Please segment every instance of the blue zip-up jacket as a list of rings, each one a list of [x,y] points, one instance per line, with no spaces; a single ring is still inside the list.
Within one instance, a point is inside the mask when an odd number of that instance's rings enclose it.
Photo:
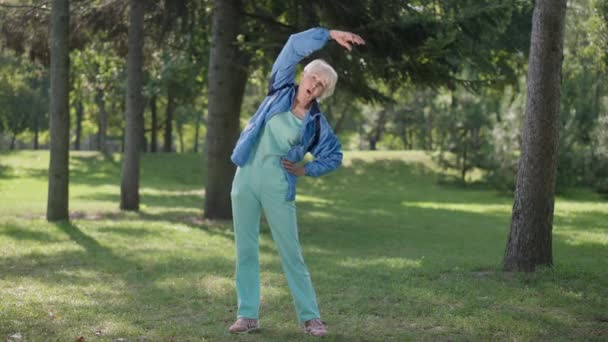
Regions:
[[[269,81],[268,94],[254,115],[241,133],[230,158],[238,166],[244,166],[247,162],[264,125],[273,115],[288,111],[292,108],[297,90],[295,83],[296,66],[300,61],[325,45],[329,38],[329,30],[322,28],[314,28],[303,32],[291,35],[274,63]],[[333,130],[319,108],[317,102],[313,101],[303,120],[299,144],[293,147],[281,158],[295,163],[301,161],[308,151],[313,155],[314,160],[303,165],[307,176],[318,177],[338,168],[342,162],[343,155],[341,151],[341,145]],[[284,200],[291,201],[295,200],[297,177],[283,169],[288,185],[288,190]]]

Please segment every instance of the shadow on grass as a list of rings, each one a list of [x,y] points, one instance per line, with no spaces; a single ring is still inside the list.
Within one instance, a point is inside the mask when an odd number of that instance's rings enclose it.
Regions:
[[[101,330],[110,329],[103,322],[109,319],[141,328],[144,332],[156,330],[156,336],[172,333],[187,339],[188,337],[179,331],[191,329],[193,325],[213,327],[215,336],[225,329],[225,321],[233,319],[234,296],[215,295],[213,291],[206,291],[200,280],[205,277],[232,278],[235,264],[231,260],[213,255],[207,255],[201,251],[200,257],[186,258],[167,250],[148,247],[122,250],[117,247],[103,245],[83,231],[78,225],[62,221],[54,226],[83,250],[66,250],[59,252],[34,252],[19,256],[0,258],[0,271],[4,280],[30,279],[47,284],[51,287],[60,286],[90,288],[84,300],[81,293],[72,299],[71,306],[92,306],[88,309],[80,309],[79,321],[84,321],[91,330],[87,336],[94,338],[92,334],[96,326]],[[45,338],[52,338],[55,331],[64,331],[70,327],[69,321],[63,320],[48,324],[49,319],[26,324],[45,325]],[[185,286],[172,286],[171,283],[190,279],[192,284]],[[105,232],[125,232],[131,228],[105,228]],[[127,234],[127,239],[133,239],[133,246],[137,247],[136,239],[142,236],[138,234]],[[210,305],[217,312],[224,308],[225,314],[217,316],[210,315]],[[10,324],[0,328],[0,333],[9,328]],[[111,334],[104,337],[125,337]]]
[[[205,171],[203,158],[200,154],[190,153],[184,154],[168,153],[142,154],[140,167],[141,177],[141,186],[161,190],[184,190],[192,188],[204,188],[203,182]],[[120,184],[121,163],[119,155],[107,156],[97,152],[72,152],[70,154],[70,184],[95,186],[108,185],[116,186]],[[39,168],[19,167],[19,177],[25,177],[44,180],[48,178],[47,164]],[[13,179],[12,167],[0,164],[0,178]]]
[[[0,164],[0,179],[7,179],[12,178],[11,175],[13,173],[13,169],[10,167],[9,166]]]
[[[515,325],[536,331],[545,330],[527,337],[576,337],[570,316],[585,323],[589,329],[579,336],[592,337],[594,329],[601,329],[602,305],[592,298],[605,298],[605,279],[575,269],[578,260],[563,268],[534,275],[504,275],[493,260],[500,256],[505,229],[496,227],[505,221],[497,216],[437,209],[416,208],[404,215],[419,218],[416,222],[395,228],[390,208],[379,217],[369,219],[366,212],[345,211],[356,219],[345,225],[328,215],[321,218],[302,218],[301,224],[305,257],[318,293],[322,312],[329,321],[333,340],[359,340],[361,334],[379,340],[410,337],[414,339],[482,339],[494,337],[497,332],[482,325],[482,330],[464,329],[456,323],[506,317]],[[88,294],[92,301],[104,304],[86,311],[80,319],[93,325],[102,317],[112,317],[120,312],[125,322],[147,331],[167,332],[183,338],[198,336],[215,340],[229,340],[224,328],[234,319],[235,297],[231,289],[224,296],[201,288],[199,281],[205,277],[216,277],[232,283],[233,261],[201,252],[200,257],[185,257],[176,252],[146,247],[123,250],[116,246],[101,244],[75,224],[61,223],[56,227],[83,249],[51,254],[34,253],[19,257],[2,259],[0,269],[5,278],[24,277],[54,285],[87,287],[92,283],[124,284],[118,293],[102,287]],[[300,335],[294,328],[280,328],[271,325],[260,333],[246,338],[254,340],[283,340],[298,339]],[[261,313],[282,323],[290,318],[280,316],[292,312],[292,308],[276,310],[275,304],[293,305],[290,293],[277,296]],[[191,227],[203,228],[207,223],[185,223],[191,212],[177,211],[168,215],[141,213],[130,219],[161,221],[168,217]],[[137,248],[137,240],[145,237],[141,230],[134,234],[124,233],[132,227],[99,227],[98,232],[119,234],[133,240],[133,246]],[[556,239],[556,247],[562,254],[577,258],[581,248]],[[230,223],[223,222],[207,229],[229,239],[231,235],[221,229]],[[505,291],[531,298],[514,303],[508,298],[499,297]],[[279,270],[278,260],[266,264],[265,270]],[[192,285],[170,285],[181,279],[193,281]],[[147,262],[140,258],[143,254],[159,256]],[[597,259],[607,256],[605,251],[593,251]],[[54,332],[62,327],[55,324],[44,328]],[[260,253],[275,253],[274,249],[266,247]],[[349,331],[347,324],[356,324],[359,328]],[[467,227],[465,222],[478,222],[476,227]],[[588,284],[591,276],[597,277],[595,284]],[[327,207],[326,212],[341,210]],[[349,321],[341,321],[348,315]]]
[[[146,206],[164,208],[184,208],[201,209],[204,202],[204,195],[195,193],[191,191],[173,191],[172,193],[158,194],[140,193],[140,204]],[[83,200],[102,201],[114,203],[119,203],[120,199],[120,194],[106,194],[95,194],[78,196],[78,198]]]
[[[16,225],[4,223],[0,229],[0,235],[4,235],[16,240],[23,241],[31,241],[35,242],[48,243],[60,241],[51,234],[38,230],[33,230],[29,229]]]
[[[324,178],[304,179],[299,186],[299,195],[307,196],[297,204],[302,247],[319,296],[322,312],[333,321],[332,331],[336,340],[359,340],[363,335],[378,340],[401,338],[438,340],[535,339],[586,339],[605,328],[602,318],[608,284],[600,260],[608,260],[608,251],[601,242],[590,240],[572,241],[558,234],[554,235],[556,268],[530,275],[512,275],[501,272],[500,265],[508,232],[509,212],[483,209],[489,205],[510,207],[513,198],[485,191],[440,186],[435,183],[434,174],[423,167],[398,161],[377,162],[372,164],[358,161]],[[116,296],[125,302],[112,301],[97,310],[94,317],[129,312],[139,318],[131,324],[152,330],[156,325],[173,332],[177,328],[207,330],[199,335],[213,340],[230,339],[225,333],[226,322],[233,320],[234,295],[222,296],[195,286],[167,286],[161,281],[186,277],[190,281],[198,275],[228,278],[232,276],[233,264],[230,260],[201,252],[201,257],[185,258],[174,250],[170,252],[146,247],[130,251],[100,244],[72,223],[57,226],[84,250],[49,255],[31,254],[21,257],[2,259],[2,275],[31,277],[50,283],[86,285],[90,281],[123,282],[128,290]],[[230,221],[211,224],[189,210],[198,208],[202,200],[189,194],[180,194],[168,199],[180,205],[156,205],[162,208],[185,208],[156,213],[144,211],[138,214],[101,217],[110,220],[137,220],[176,223],[203,230],[227,239],[227,248],[233,247]],[[555,215],[558,232],[564,224],[584,233],[588,226],[606,232],[605,213],[585,212],[566,216]],[[259,335],[243,337],[252,340],[291,340],[300,338],[294,331],[274,328]],[[123,235],[135,243],[150,233],[128,227],[101,227],[98,232]],[[492,322],[505,319],[525,334],[514,335]],[[165,257],[148,263],[139,260],[138,255],[145,253]],[[95,280],[75,272],[66,274],[65,270],[86,270],[98,275]],[[107,301],[108,294],[100,290],[91,295],[101,302]],[[437,203],[439,207],[429,208],[403,203]],[[285,310],[277,310],[272,318],[284,320]],[[278,296],[277,301],[291,304],[290,295]],[[260,253],[276,253],[264,243]],[[447,204],[461,205],[451,210],[440,207]],[[164,195],[154,195],[154,201],[163,202]],[[275,270],[280,264],[271,261],[269,266]]]
[[[508,230],[509,215],[499,216],[439,209],[411,208],[405,214],[389,209],[380,214],[369,215],[369,211],[346,210],[342,207],[327,207],[325,214],[301,220],[302,244],[314,279],[320,280],[322,288],[332,294],[340,293],[339,298],[325,297],[326,306],[337,306],[331,311],[337,315],[349,313],[349,308],[340,304],[342,298],[349,298],[359,314],[390,322],[398,318],[436,322],[437,326],[418,326],[409,328],[426,337],[435,336],[441,339],[485,339],[491,337],[487,332],[465,331],[442,323],[444,314],[449,321],[484,320],[486,314],[506,317],[516,325],[529,327],[539,334],[529,336],[559,338],[598,338],[600,331],[605,331],[604,299],[608,294],[608,279],[599,260],[608,260],[608,250],[603,242],[590,240],[574,242],[558,234],[553,239],[555,267],[535,274],[513,274],[501,272],[501,263]],[[505,290],[517,296],[526,295],[518,302],[512,302],[510,298],[503,298]],[[591,215],[579,215],[579,219],[600,223]],[[590,326],[579,336],[580,324]],[[497,308],[488,307],[488,298]]]

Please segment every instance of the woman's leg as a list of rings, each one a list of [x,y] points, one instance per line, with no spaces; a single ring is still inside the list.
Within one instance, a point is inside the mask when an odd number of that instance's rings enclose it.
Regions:
[[[231,195],[233,219],[236,249],[236,285],[238,304],[237,318],[243,317],[247,318],[258,319],[260,302],[260,276],[259,253],[259,227],[261,208],[259,200],[255,193],[251,177],[243,170],[239,170],[235,176],[232,186]]]
[[[268,187],[261,193],[261,202],[274,239],[281,258],[283,269],[286,275],[288,284],[292,294],[294,301],[298,318],[302,322],[315,318],[320,318],[320,315],[315,294],[310,275],[304,262],[299,241],[297,223],[295,201],[284,201],[285,191],[273,191],[272,187]]]

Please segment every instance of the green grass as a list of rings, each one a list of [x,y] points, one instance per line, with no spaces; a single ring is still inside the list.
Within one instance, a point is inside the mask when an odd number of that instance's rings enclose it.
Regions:
[[[606,340],[608,333],[608,201],[585,189],[575,189],[557,199],[554,224],[554,267],[541,269],[532,274],[502,273],[501,262],[508,232],[512,197],[478,186],[466,188],[437,182],[437,169],[423,152],[347,152],[344,167],[328,176],[300,180],[297,201],[300,232],[304,255],[316,289],[323,320],[329,323],[330,335],[325,341],[387,340]],[[87,340],[169,341],[173,335],[176,341],[273,341],[316,340],[301,333],[278,255],[267,226],[263,224],[260,245],[262,276],[261,333],[234,337],[225,331],[235,318],[234,247],[231,222],[202,220],[204,165],[199,155],[147,154],[142,159],[141,213],[125,213],[118,211],[120,163],[93,153],[71,153],[70,223],[53,224],[45,222],[48,152],[0,153],[0,340],[19,332],[25,341],[72,341],[81,335]]]

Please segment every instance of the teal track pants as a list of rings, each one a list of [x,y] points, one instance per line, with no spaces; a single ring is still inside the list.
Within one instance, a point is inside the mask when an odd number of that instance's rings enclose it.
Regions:
[[[282,265],[294,302],[298,319],[302,322],[315,318],[320,318],[316,297],[310,275],[304,262],[299,242],[295,201],[285,201],[284,197],[287,190],[287,182],[281,169],[275,165],[267,165],[262,167],[249,164],[237,170],[232,185],[231,195],[236,251],[236,286],[238,302],[238,308],[237,317],[259,319],[260,293],[259,234],[259,227],[261,212],[263,210],[281,259]]]

